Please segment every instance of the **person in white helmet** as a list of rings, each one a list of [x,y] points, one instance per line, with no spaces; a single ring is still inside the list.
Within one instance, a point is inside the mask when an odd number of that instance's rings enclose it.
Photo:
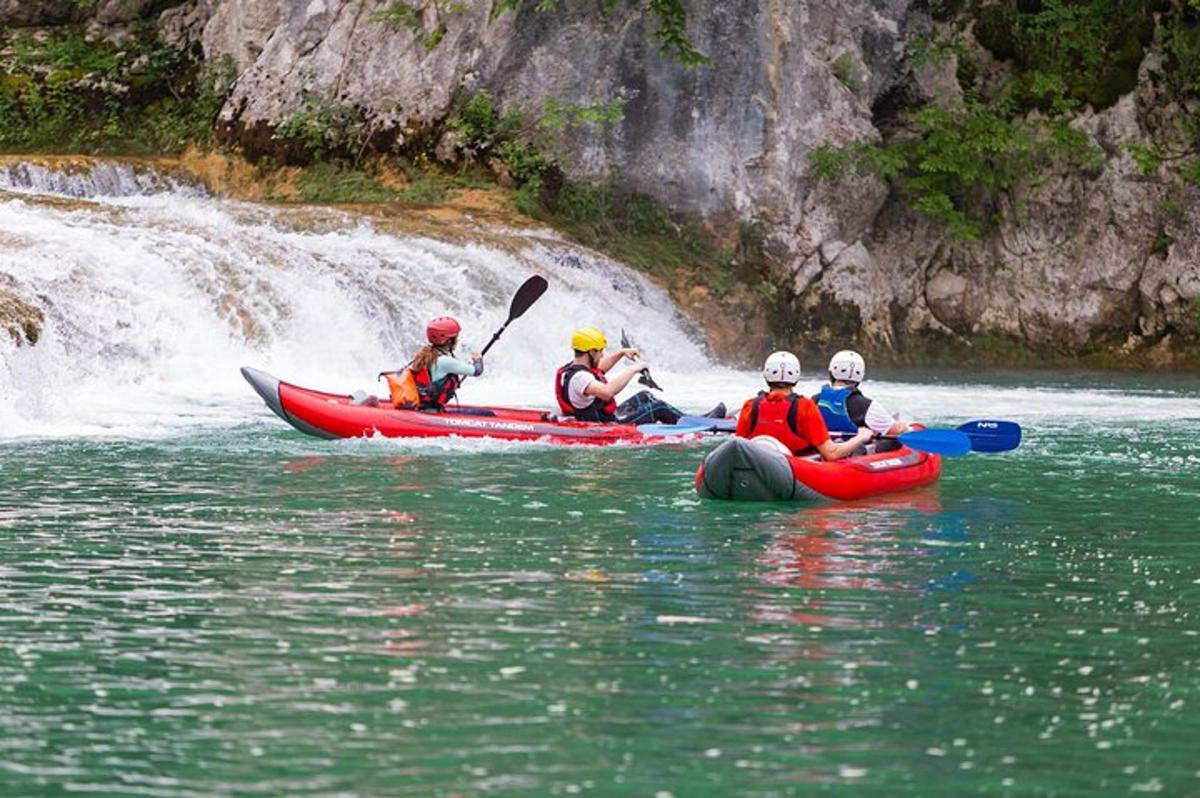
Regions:
[[[831,359],[828,368],[830,382],[811,398],[817,405],[830,433],[836,435],[853,435],[861,428],[866,427],[879,436],[895,436],[907,430],[907,425],[898,421],[882,404],[867,397],[858,388],[865,377],[865,361],[859,353],[849,350],[838,351]],[[877,446],[877,451],[899,447],[896,442],[880,442]]]
[[[873,434],[869,429],[858,430],[855,436],[841,444],[833,442],[817,407],[811,399],[795,393],[794,387],[801,377],[800,362],[793,353],[780,351],[772,354],[766,359],[762,373],[769,389],[746,401],[739,415],[735,434],[746,439],[766,434],[781,442],[794,454],[808,453],[815,449],[825,460],[836,460],[845,457],[870,440]]]

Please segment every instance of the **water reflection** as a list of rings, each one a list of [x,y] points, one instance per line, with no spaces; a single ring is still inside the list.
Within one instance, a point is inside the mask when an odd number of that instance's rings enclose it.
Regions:
[[[772,588],[795,588],[798,592],[763,592],[752,616],[757,620],[786,620],[807,625],[846,628],[872,628],[882,623],[863,604],[879,602],[888,591],[912,588],[908,560],[913,533],[923,534],[940,516],[942,505],[936,489],[884,497],[870,502],[820,505],[763,521],[755,526],[771,536],[756,561],[758,581]]]

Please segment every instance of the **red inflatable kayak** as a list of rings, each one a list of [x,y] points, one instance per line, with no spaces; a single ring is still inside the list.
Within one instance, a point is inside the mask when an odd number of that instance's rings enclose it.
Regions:
[[[774,440],[734,438],[726,441],[707,455],[697,472],[695,486],[698,493],[705,498],[740,500],[780,501],[795,500],[853,500],[906,490],[932,484],[940,475],[942,457],[905,447],[891,451],[833,461],[822,460],[818,455],[807,457],[790,456],[774,445]]]
[[[264,401],[277,415],[300,431],[327,439],[380,436],[389,437],[485,437],[509,440],[546,441],[555,443],[604,445],[619,442],[662,442],[668,438],[641,434],[635,425],[546,420],[544,411],[501,407],[457,407],[451,412],[435,413],[395,409],[390,402],[382,401],[376,406],[354,404],[350,396],[326,393],[292,385],[256,369],[243,367],[242,374]],[[687,436],[675,434],[668,439],[677,441]]]

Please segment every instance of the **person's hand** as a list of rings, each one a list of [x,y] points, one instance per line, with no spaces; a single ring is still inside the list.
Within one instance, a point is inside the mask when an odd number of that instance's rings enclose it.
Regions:
[[[472,352],[470,355],[471,362],[478,362],[482,360],[482,354],[479,352]]]
[[[622,355],[635,361],[640,355],[640,350],[636,348],[632,347],[628,347],[621,350]]]
[[[871,429],[864,427],[859,427],[857,437],[864,442],[868,442],[874,439],[876,433]]]
[[[648,370],[651,366],[645,361],[638,361],[634,363],[633,368],[635,372],[644,372]]]

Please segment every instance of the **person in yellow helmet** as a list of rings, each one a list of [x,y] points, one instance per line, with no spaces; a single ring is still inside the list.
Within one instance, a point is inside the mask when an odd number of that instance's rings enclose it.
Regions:
[[[607,341],[603,332],[593,325],[576,329],[570,338],[575,357],[557,370],[555,379],[556,399],[562,414],[584,421],[601,422],[640,423],[656,422],[674,424],[682,416],[682,412],[644,390],[618,406],[615,398],[637,374],[650,367],[643,359],[609,377],[609,373],[623,357],[637,358],[640,353],[636,348],[621,348],[606,354]]]

